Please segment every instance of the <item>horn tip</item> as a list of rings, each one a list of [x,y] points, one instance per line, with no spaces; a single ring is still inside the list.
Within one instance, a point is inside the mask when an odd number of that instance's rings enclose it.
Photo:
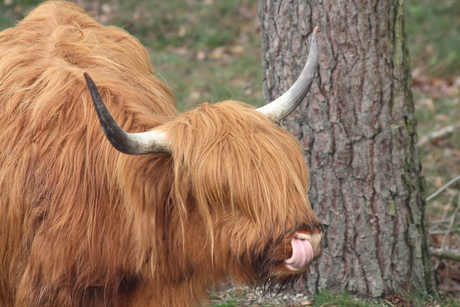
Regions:
[[[317,33],[319,29],[319,26],[318,26],[314,27],[312,34],[314,38],[315,36],[316,38]]]
[[[89,74],[85,71],[84,70],[83,75],[87,83],[92,83],[90,82],[94,83],[92,79]]]

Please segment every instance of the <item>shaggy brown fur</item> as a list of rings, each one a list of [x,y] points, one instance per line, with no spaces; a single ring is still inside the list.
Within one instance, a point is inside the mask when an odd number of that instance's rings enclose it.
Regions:
[[[319,232],[321,228],[307,200],[308,179],[306,167],[296,139],[247,105],[235,102],[202,105],[192,111],[178,115],[169,89],[155,78],[146,51],[133,37],[118,28],[101,26],[73,4],[57,1],[42,4],[15,27],[0,32],[0,306],[191,306],[205,299],[209,287],[228,278],[252,284],[284,283],[298,276],[283,269],[282,263],[291,253],[290,239],[296,231]],[[131,156],[118,153],[106,140],[98,122],[82,72],[87,71],[95,81],[109,109],[121,127],[130,132],[142,132],[161,124],[172,139],[171,154],[161,153],[142,156]]]

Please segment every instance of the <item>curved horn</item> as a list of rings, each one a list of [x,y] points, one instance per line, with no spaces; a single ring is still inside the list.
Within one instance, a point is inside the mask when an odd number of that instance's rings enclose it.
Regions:
[[[302,101],[308,92],[309,90],[316,72],[318,64],[318,50],[317,33],[318,27],[314,28],[312,35],[311,45],[307,61],[299,77],[290,89],[281,96],[272,102],[264,106],[256,109],[274,121],[280,121],[293,112]]]
[[[169,143],[165,132],[159,131],[152,131],[140,133],[128,133],[118,126],[107,109],[95,84],[89,75],[85,71],[84,76],[91,94],[94,106],[96,110],[102,128],[107,138],[114,147],[121,152],[133,155],[140,155],[158,152],[169,152]]]

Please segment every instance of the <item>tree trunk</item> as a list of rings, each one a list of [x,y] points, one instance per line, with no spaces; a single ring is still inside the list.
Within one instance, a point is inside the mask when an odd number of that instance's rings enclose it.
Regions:
[[[308,54],[309,36],[315,26],[319,26],[320,66],[317,77],[305,101],[283,123],[301,142],[305,149],[305,157],[310,169],[310,201],[320,220],[328,224],[328,248],[324,250],[322,257],[311,268],[304,285],[310,293],[326,289],[340,289],[376,297],[406,291],[420,294],[437,293],[428,247],[423,180],[417,144],[416,122],[411,91],[410,65],[405,43],[402,0],[356,1],[260,0],[259,13],[262,37],[264,80],[264,94],[267,101],[273,100],[290,87],[300,73]]]

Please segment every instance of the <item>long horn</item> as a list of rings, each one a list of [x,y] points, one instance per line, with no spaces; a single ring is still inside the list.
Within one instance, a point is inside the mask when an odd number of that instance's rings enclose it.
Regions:
[[[158,152],[169,152],[169,143],[165,132],[155,130],[141,133],[128,133],[118,126],[107,109],[99,92],[95,84],[89,75],[85,72],[84,74],[99,120],[103,130],[107,138],[114,147],[121,152],[133,155],[140,155]]]
[[[302,101],[308,92],[314,78],[318,65],[318,49],[317,35],[318,27],[314,28],[312,35],[311,45],[307,61],[299,77],[291,88],[281,96],[272,102],[264,106],[257,109],[260,112],[264,114],[272,120],[275,121],[280,121],[293,112]]]

